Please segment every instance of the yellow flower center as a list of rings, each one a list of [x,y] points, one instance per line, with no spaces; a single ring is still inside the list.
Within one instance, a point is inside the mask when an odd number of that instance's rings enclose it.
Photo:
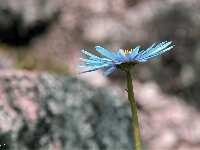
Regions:
[[[132,53],[134,49],[129,49],[131,50],[123,50],[121,53],[125,58],[126,54],[127,53],[131,54]]]

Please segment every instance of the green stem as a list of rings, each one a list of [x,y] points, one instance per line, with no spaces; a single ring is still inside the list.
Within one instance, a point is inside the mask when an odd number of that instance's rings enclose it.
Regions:
[[[137,112],[137,107],[136,102],[134,96],[133,87],[132,83],[131,72],[129,71],[125,71],[127,84],[128,99],[130,103],[131,107],[132,117],[132,122],[133,132],[135,147],[136,150],[141,150],[141,144],[140,135],[139,126]]]

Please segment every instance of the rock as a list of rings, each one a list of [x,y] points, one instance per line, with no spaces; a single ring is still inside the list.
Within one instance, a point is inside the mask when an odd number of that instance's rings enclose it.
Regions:
[[[148,18],[150,19],[144,23],[148,29],[149,33],[152,32],[152,34],[149,34],[149,38],[152,43],[156,41],[172,41],[175,46],[171,51],[165,53],[165,54],[158,58],[150,61],[148,68],[144,69],[138,68],[147,71],[142,72],[135,70],[135,72],[141,72],[137,76],[139,78],[143,76],[147,78],[142,81],[147,81],[152,79],[158,83],[162,90],[166,92],[171,94],[178,95],[190,104],[191,104],[198,108],[200,107],[199,98],[199,87],[200,81],[198,77],[200,72],[199,67],[199,39],[200,37],[198,17],[200,4],[197,4],[192,7],[189,5],[182,3],[177,3],[169,6],[166,5],[159,8],[156,8],[153,17]]]
[[[106,88],[94,89],[85,83],[80,81],[75,78],[65,75],[42,73],[34,73],[23,71],[17,71],[5,70],[0,72],[0,109],[0,114],[1,118],[0,125],[0,142],[4,147],[4,149],[35,149],[39,150],[48,149],[56,150],[63,149],[71,149],[75,150],[86,149],[132,149],[133,144],[132,139],[132,133],[130,111],[129,103],[111,89]]]
[[[200,114],[199,110],[187,104],[184,100],[177,96],[168,95],[161,90],[157,83],[153,82],[141,83],[137,81],[133,81],[134,87],[135,97],[139,105],[142,109],[139,117],[140,125],[141,135],[146,143],[148,150],[173,150],[171,149],[177,150],[200,149],[200,145],[196,144],[200,142],[200,136],[199,138],[200,130],[199,126],[200,122]]]
[[[0,10],[0,40],[9,44],[16,46],[25,45],[23,44],[28,44],[31,39],[37,35],[43,33],[51,23],[52,22],[56,20],[59,10],[59,6],[57,1],[51,0],[25,0],[17,1],[7,0],[3,0],[1,1]]]

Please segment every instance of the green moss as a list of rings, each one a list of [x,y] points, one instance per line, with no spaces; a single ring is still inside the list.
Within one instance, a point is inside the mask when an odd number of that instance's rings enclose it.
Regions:
[[[12,56],[16,56],[16,67],[17,69],[28,70],[43,70],[52,72],[68,74],[69,72],[69,70],[66,65],[63,64],[63,62],[53,58],[49,58],[46,60],[41,60],[42,58],[37,56],[40,54],[38,54],[33,52],[28,50],[28,49],[23,47],[19,48],[15,51],[8,46],[6,45],[1,44],[0,47],[0,52],[4,53],[12,57]]]
[[[52,59],[49,60],[46,62],[44,67],[46,67],[44,69],[46,70],[55,72],[60,73],[68,74],[69,72],[69,71],[66,65],[65,65],[61,62],[54,60],[50,60]]]
[[[5,44],[2,44],[1,42],[0,47],[0,52],[6,54],[11,54],[11,48]]]
[[[36,69],[38,64],[38,60],[36,56],[26,49],[20,49],[19,51],[18,49],[17,56],[17,60],[16,67],[19,69],[32,70]]]

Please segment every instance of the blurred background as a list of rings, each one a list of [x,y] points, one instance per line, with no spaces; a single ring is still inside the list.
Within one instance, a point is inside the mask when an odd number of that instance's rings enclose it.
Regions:
[[[172,41],[175,47],[161,56],[144,63],[136,65],[132,72],[136,100],[137,100],[141,133],[145,150],[195,150],[200,149],[200,111],[200,82],[199,77],[200,71],[199,67],[200,59],[200,1],[196,0],[189,1],[185,0],[111,0],[107,1],[103,0],[22,0],[18,1],[8,0],[0,0],[0,7],[0,102],[0,115],[2,119],[0,123],[0,145],[5,149],[131,149],[132,143],[130,110],[125,89],[126,85],[123,72],[117,71],[106,77],[102,75],[104,69],[80,75],[77,74],[87,68],[77,68],[76,65],[82,63],[76,59],[87,57],[80,52],[83,49],[101,57],[96,51],[94,47],[98,45],[116,53],[119,49],[132,49],[139,45],[144,51],[155,42]],[[110,123],[111,117],[114,121]]]

